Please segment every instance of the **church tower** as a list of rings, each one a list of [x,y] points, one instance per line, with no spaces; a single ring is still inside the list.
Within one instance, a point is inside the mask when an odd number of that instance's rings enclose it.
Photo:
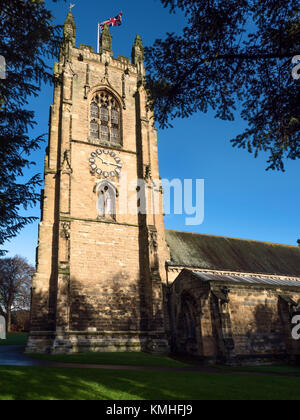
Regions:
[[[99,54],[87,45],[75,46],[76,30],[73,15],[69,11],[64,28],[64,38],[61,48],[59,62],[55,64],[54,100],[50,110],[49,143],[45,159],[45,188],[42,195],[42,210],[37,253],[37,271],[33,281],[31,320],[31,332],[26,352],[70,353],[80,351],[148,351],[158,353],[168,353],[168,344],[165,331],[163,288],[166,280],[165,263],[169,258],[166,244],[158,163],[157,136],[152,113],[147,106],[147,96],[144,85],[144,51],[141,38],[137,36],[132,51],[132,60],[122,56],[114,58],[112,48],[112,37],[107,26],[103,29]]]

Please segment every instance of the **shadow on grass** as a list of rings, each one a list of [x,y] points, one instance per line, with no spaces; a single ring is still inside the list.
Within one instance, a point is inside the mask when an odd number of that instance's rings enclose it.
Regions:
[[[95,370],[35,367],[24,368],[0,367],[0,400],[181,400],[300,400],[300,383],[298,378],[272,377],[259,377],[244,375],[201,374],[197,373],[116,371],[103,371]]]
[[[241,372],[253,372],[275,374],[284,374],[288,375],[291,374],[296,374],[300,375],[300,366],[284,365],[267,365],[263,366],[242,366],[238,367],[222,366],[215,366],[215,368],[222,370],[227,370]]]
[[[126,353],[120,352],[121,353],[114,352],[116,353],[87,353],[67,355],[50,355],[30,354],[29,357],[40,360],[62,363],[102,365],[134,366],[161,367],[168,367],[172,368],[189,366],[186,364],[165,356],[155,355],[139,352]]]
[[[8,333],[7,335],[7,339],[5,340],[0,340],[0,346],[26,346],[28,338],[28,334],[26,333]]]

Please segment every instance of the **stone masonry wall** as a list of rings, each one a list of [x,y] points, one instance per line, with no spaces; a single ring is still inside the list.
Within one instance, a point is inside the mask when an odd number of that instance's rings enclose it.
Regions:
[[[80,221],[73,221],[71,235],[71,297],[72,301],[71,310],[71,331],[83,331],[89,328],[96,328],[97,330],[118,331],[135,329],[140,331],[141,315],[140,317],[141,306],[145,306],[138,262],[139,260],[138,228],[97,222],[93,223]]]
[[[296,303],[300,302],[300,291],[294,288],[286,287],[270,287],[266,285],[253,285],[235,284],[223,282],[203,282],[184,271],[174,283],[170,290],[169,301],[171,325],[171,330],[170,334],[174,336],[173,345],[173,351],[188,353],[211,361],[235,361],[240,364],[245,360],[267,360],[279,358],[283,359],[300,355],[300,347],[298,342],[291,339],[291,309],[286,302],[290,300]],[[191,347],[191,330],[188,323],[196,327],[196,341]],[[225,303],[226,297],[224,293],[225,289],[229,290],[228,296],[229,302]],[[185,324],[181,323],[181,318],[185,318]],[[215,305],[219,297],[219,306]]]

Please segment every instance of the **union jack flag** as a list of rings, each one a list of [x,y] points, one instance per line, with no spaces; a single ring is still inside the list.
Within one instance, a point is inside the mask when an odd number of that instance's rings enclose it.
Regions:
[[[122,17],[123,13],[121,12],[119,15],[99,24],[102,32],[103,30],[105,25],[112,26],[121,26],[122,24]]]

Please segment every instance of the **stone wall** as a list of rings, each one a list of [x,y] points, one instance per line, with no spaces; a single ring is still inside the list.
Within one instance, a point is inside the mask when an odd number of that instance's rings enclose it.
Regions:
[[[252,362],[259,363],[277,360],[287,360],[300,355],[300,347],[299,342],[292,340],[291,332],[292,328],[291,317],[296,308],[291,306],[291,302],[299,303],[300,299],[300,289],[288,287],[271,287],[263,284],[259,285],[232,284],[232,282],[203,282],[185,270],[172,285],[169,292],[170,336],[172,340],[172,350],[179,353],[190,354],[207,361],[242,364]]]
[[[120,225],[74,221],[72,225],[71,242],[71,270],[70,274],[71,282],[71,331],[84,331],[91,327],[99,331],[103,330],[112,331],[141,330],[141,323],[147,323],[147,314],[141,315],[141,311],[146,310],[145,291],[140,281],[141,276],[139,264],[139,228]]]

